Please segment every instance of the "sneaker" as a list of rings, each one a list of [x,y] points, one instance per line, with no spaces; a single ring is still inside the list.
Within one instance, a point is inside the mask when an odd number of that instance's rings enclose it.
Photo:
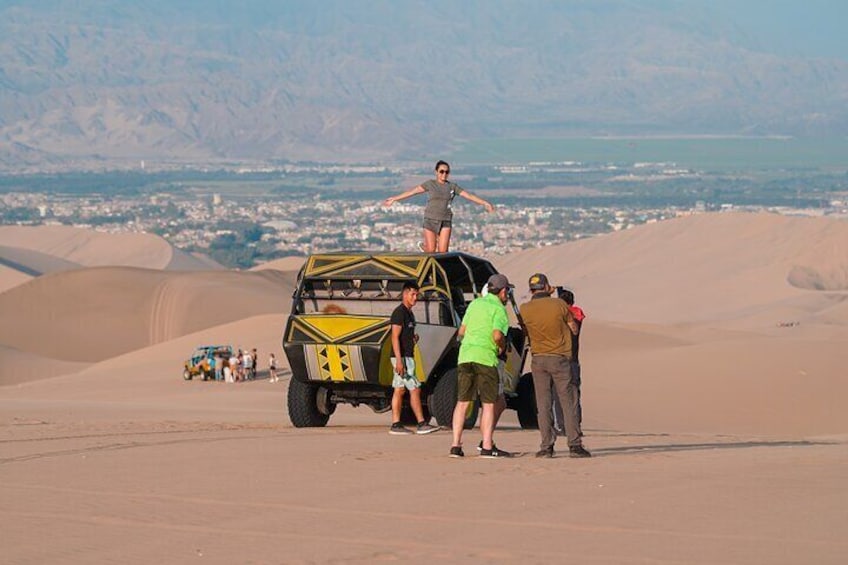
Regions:
[[[483,441],[481,440],[478,444],[476,448],[477,451],[480,452],[483,450]],[[496,448],[496,446],[493,442],[493,448],[497,449]]]
[[[394,435],[408,435],[413,434],[413,432],[404,427],[401,423],[395,422],[390,426],[389,434]]]
[[[544,449],[539,450],[535,455],[536,458],[553,458],[555,453],[553,447],[551,447]]]
[[[460,458],[464,457],[464,453],[461,446],[453,446],[450,450],[449,456],[452,458]]]
[[[483,448],[480,452],[480,457],[485,458],[508,458],[513,457],[512,453],[502,450],[493,445],[492,449],[487,449]]]
[[[432,433],[437,431],[441,428],[438,426],[433,426],[426,422],[420,422],[417,426],[415,433],[420,435]]]
[[[581,445],[573,446],[569,448],[569,452],[570,457],[575,458],[587,458],[591,457],[591,453],[587,450]]]

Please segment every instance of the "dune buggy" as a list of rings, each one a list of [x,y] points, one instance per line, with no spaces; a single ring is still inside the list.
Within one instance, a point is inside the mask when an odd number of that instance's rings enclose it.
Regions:
[[[489,277],[497,272],[489,261],[461,252],[439,254],[357,253],[315,254],[308,257],[299,274],[282,342],[292,373],[287,400],[289,417],[295,427],[324,427],[339,404],[366,405],[378,413],[390,410],[392,374],[390,314],[399,303],[403,283],[415,281],[420,287],[419,299],[414,309],[419,339],[415,347],[416,375],[422,386],[422,400],[426,417],[434,417],[439,425],[450,427],[456,400],[458,343],[456,334],[468,302],[481,295]],[[523,428],[536,425],[535,403],[530,375],[521,376],[526,355],[524,332],[517,324],[508,331],[506,356],[500,367],[508,407],[517,410]],[[476,422],[479,403],[471,403],[465,425],[470,428]],[[403,411],[403,421],[412,423],[415,417],[407,404]],[[515,319],[516,305],[510,295],[512,313],[509,318]]]
[[[196,347],[190,358],[184,362],[183,378],[186,380],[191,380],[195,377],[200,376],[204,381],[215,378],[215,372],[212,366],[212,359],[216,357],[227,361],[233,354],[233,348],[229,345],[202,345]]]

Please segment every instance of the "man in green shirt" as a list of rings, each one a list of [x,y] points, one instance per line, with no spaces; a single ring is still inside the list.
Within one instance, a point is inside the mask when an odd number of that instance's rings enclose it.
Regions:
[[[506,348],[506,336],[509,324],[505,306],[512,287],[505,275],[495,274],[488,279],[487,286],[488,293],[472,301],[467,308],[457,335],[461,342],[458,359],[457,378],[457,401],[452,420],[453,442],[450,451],[450,457],[464,457],[461,442],[467,407],[479,395],[482,405],[481,431],[483,435],[481,457],[488,458],[511,457],[511,453],[497,448],[493,441],[495,418],[495,404],[498,399],[498,357]]]

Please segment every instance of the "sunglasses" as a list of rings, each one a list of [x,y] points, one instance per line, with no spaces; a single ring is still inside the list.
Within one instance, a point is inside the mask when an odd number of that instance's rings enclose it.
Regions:
[[[437,173],[440,174],[449,174],[450,172],[451,171],[447,169],[443,169],[441,170],[437,170]]]

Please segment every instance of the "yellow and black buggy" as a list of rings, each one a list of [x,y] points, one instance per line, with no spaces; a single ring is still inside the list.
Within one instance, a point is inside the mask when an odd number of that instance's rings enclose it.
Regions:
[[[419,300],[415,307],[416,331],[420,338],[415,347],[416,376],[421,383],[425,417],[434,416],[439,425],[449,427],[456,402],[456,370],[459,345],[456,336],[467,303],[481,294],[489,277],[498,272],[489,261],[459,251],[439,254],[341,252],[311,255],[300,271],[293,297],[292,310],[285,327],[282,344],[292,372],[288,393],[288,413],[295,427],[324,427],[338,404],[367,405],[377,412],[389,411],[392,392],[391,341],[390,315],[399,304],[403,283],[416,281],[420,288]],[[508,407],[517,410],[522,427],[531,428],[537,425],[535,400],[530,375],[521,375],[526,355],[524,333],[517,323],[507,334],[508,348],[500,368]],[[477,420],[478,403],[472,403],[464,425],[471,428]],[[407,404],[403,411],[404,422],[414,423],[412,410]],[[512,311],[518,313],[514,299],[510,296]]]

